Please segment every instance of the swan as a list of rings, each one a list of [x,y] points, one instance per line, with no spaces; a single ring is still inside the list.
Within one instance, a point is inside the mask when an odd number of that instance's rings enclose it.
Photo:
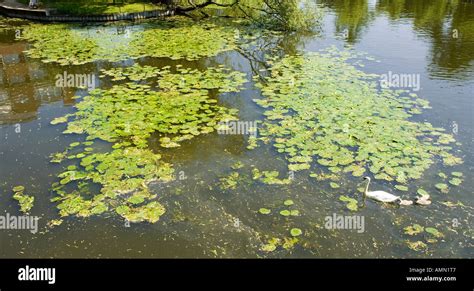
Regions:
[[[364,200],[365,202],[365,197],[367,197],[377,201],[388,203],[398,202],[402,202],[402,199],[398,196],[388,193],[384,191],[368,191],[369,185],[371,181],[370,177],[364,177],[364,179],[369,181],[368,182],[364,193]]]

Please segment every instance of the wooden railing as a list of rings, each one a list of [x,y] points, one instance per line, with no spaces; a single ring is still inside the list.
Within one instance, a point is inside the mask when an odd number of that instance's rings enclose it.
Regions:
[[[10,7],[0,2],[0,14],[10,17],[46,22],[103,22],[127,20],[135,20],[151,18],[156,18],[169,16],[174,14],[174,12],[170,10],[165,10],[159,9],[140,12],[96,15],[83,16],[65,15],[60,15],[49,9],[34,9]]]

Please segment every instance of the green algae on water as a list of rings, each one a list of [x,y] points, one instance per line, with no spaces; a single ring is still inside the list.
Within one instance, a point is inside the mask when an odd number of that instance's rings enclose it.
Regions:
[[[227,176],[220,179],[220,188],[223,190],[229,190],[227,189],[235,190],[237,187],[238,181],[240,177],[240,174],[237,172],[232,172],[231,174]]]
[[[423,232],[425,228],[418,224],[413,224],[415,225],[408,226],[404,228],[405,234],[411,235],[412,236]]]
[[[12,189],[14,193],[13,198],[13,199],[17,200],[20,206],[20,211],[26,214],[28,214],[33,206],[34,201],[35,197],[24,194],[24,190],[25,190],[24,186],[16,186]]]
[[[210,23],[194,23],[184,22],[171,28],[167,25],[151,24],[143,31],[132,30],[130,38],[116,34],[103,27],[96,27],[77,29],[67,24],[31,24],[23,27],[22,38],[32,42],[32,46],[28,49],[27,53],[30,57],[40,59],[46,63],[57,63],[61,65],[80,65],[100,60],[113,62],[144,57],[164,57],[176,60],[179,59],[196,60],[200,58],[214,56],[221,52],[235,48],[235,31],[225,27],[219,27]]]
[[[136,57],[150,56],[153,57],[168,57],[172,59],[180,59],[195,60],[204,57],[214,56],[221,52],[235,48],[235,31],[210,24],[190,25],[166,29],[160,28],[148,29],[138,34],[130,44],[131,56]]]
[[[242,73],[238,72],[230,72],[223,68],[210,68],[204,72],[194,70],[178,69],[178,73],[171,73],[168,68],[156,72],[161,76],[156,84],[149,85],[130,83],[115,85],[109,90],[95,89],[76,106],[79,111],[75,115],[75,120],[69,122],[65,133],[87,133],[90,139],[97,139],[113,142],[123,139],[138,147],[146,147],[148,138],[154,133],[159,133],[161,137],[161,145],[166,148],[173,147],[178,147],[181,142],[191,139],[198,135],[213,132],[217,127],[219,122],[235,119],[235,111],[217,105],[217,100],[209,98],[209,91],[216,89],[220,92],[237,92],[244,81]],[[140,70],[136,66],[135,71]]]
[[[58,176],[61,180],[53,185],[53,189],[59,195],[52,200],[57,203],[61,216],[71,216],[86,217],[112,211],[131,222],[156,222],[167,211],[157,200],[157,195],[149,191],[150,183],[165,183],[174,179],[174,170],[172,165],[161,160],[161,155],[150,150],[148,143],[152,135],[158,136],[163,148],[179,147],[181,143],[202,134],[207,134],[215,130],[219,122],[235,119],[235,111],[217,105],[217,101],[209,97],[210,90],[221,92],[237,92],[244,81],[243,75],[238,72],[231,72],[221,67],[202,71],[178,68],[176,73],[171,73],[169,67],[160,69],[136,66],[103,71],[104,77],[113,77],[116,81],[128,79],[126,83],[113,85],[110,89],[94,89],[76,105],[77,112],[58,119],[68,122],[64,134],[86,134],[88,141],[79,145],[70,146],[65,152],[52,155],[52,162],[60,162],[64,160],[76,160],[80,166],[70,166]],[[97,139],[111,143],[111,150],[107,152],[100,152],[93,147],[92,141]],[[152,78],[158,79],[148,84],[139,84],[132,82]],[[91,194],[98,185],[100,190],[96,195]],[[70,150],[83,151],[76,154],[70,154]]]
[[[344,195],[339,197],[339,200],[343,202],[346,202],[346,208],[350,210],[351,211],[357,211],[358,209],[358,203],[356,199]]]
[[[272,185],[282,185],[289,184],[291,183],[291,179],[287,178],[282,179],[278,178],[280,172],[276,171],[261,171],[258,169],[254,168],[252,171],[252,176],[253,180],[257,180],[265,184]]]
[[[355,178],[371,172],[376,179],[405,183],[410,179],[419,179],[438,157],[448,166],[459,164],[463,161],[449,152],[454,139],[451,135],[444,133],[444,129],[433,128],[432,124],[412,121],[410,110],[415,109],[419,111],[429,107],[426,100],[421,99],[402,90],[378,89],[377,75],[364,73],[348,63],[351,53],[332,50],[324,53],[307,53],[303,55],[287,56],[275,61],[266,83],[260,85],[264,98],[255,100],[265,111],[266,120],[259,129],[260,141],[271,142],[279,153],[284,154],[289,163],[288,169],[308,169],[314,162],[325,167],[332,173],[351,173]],[[405,186],[398,186],[402,190],[406,190]]]

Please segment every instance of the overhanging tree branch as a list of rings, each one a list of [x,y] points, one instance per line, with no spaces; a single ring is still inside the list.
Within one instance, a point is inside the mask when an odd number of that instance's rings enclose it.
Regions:
[[[185,14],[185,13],[204,8],[211,5],[215,5],[221,7],[231,7],[237,5],[240,1],[241,0],[236,0],[232,3],[228,4],[224,4],[216,2],[211,0],[206,0],[208,1],[198,4],[196,4],[191,0],[187,2],[189,2],[191,6],[185,7],[179,6],[175,6],[174,11],[178,14]]]

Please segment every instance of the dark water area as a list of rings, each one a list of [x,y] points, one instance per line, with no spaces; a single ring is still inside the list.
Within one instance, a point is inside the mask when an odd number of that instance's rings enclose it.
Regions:
[[[292,34],[258,40],[261,48],[248,55],[236,50],[221,53],[217,56],[193,61],[172,60],[165,58],[144,58],[113,63],[101,61],[75,66],[62,66],[30,58],[24,52],[32,44],[16,38],[15,24],[0,17],[0,54],[2,58],[0,79],[0,214],[20,215],[18,204],[12,197],[13,186],[23,185],[36,202],[30,214],[40,217],[38,234],[17,230],[0,230],[0,258],[17,258],[150,257],[154,258],[235,257],[389,258],[474,257],[473,206],[474,126],[474,3],[469,1],[389,0],[330,0],[318,2],[326,8],[320,33],[311,36]],[[81,135],[63,135],[64,125],[54,126],[50,124],[53,119],[75,111],[76,97],[87,95],[87,89],[57,88],[55,76],[63,73],[95,74],[97,88],[107,88],[111,85],[98,78],[101,69],[138,64],[160,67],[181,65],[185,67],[201,69],[222,64],[246,74],[248,81],[239,93],[213,94],[220,105],[239,110],[239,120],[251,121],[264,119],[263,110],[252,100],[263,97],[253,78],[264,73],[262,59],[268,48],[277,48],[280,53],[290,55],[307,51],[318,51],[332,46],[363,52],[377,61],[362,59],[361,71],[378,74],[399,73],[420,74],[420,89],[417,94],[430,102],[431,108],[416,117],[417,121],[428,122],[453,134],[459,144],[455,151],[465,162],[455,170],[464,173],[464,182],[446,195],[437,191],[434,185],[440,182],[439,172],[450,173],[440,164],[435,164],[418,180],[410,182],[410,189],[424,188],[431,193],[433,204],[426,207],[396,207],[370,202],[356,214],[365,217],[365,230],[362,234],[354,230],[329,230],[324,228],[324,218],[335,213],[349,215],[337,197],[343,193],[352,193],[364,183],[360,179],[346,178],[337,190],[297,172],[290,185],[256,185],[250,176],[243,179],[234,191],[224,191],[218,187],[219,179],[231,173],[231,166],[237,162],[263,169],[287,173],[287,162],[269,144],[250,151],[246,148],[248,136],[208,134],[185,142],[180,148],[161,150],[157,140],[150,139],[151,148],[161,152],[164,160],[174,165],[178,178],[173,182],[151,186],[168,212],[155,224],[139,223],[130,225],[112,213],[86,218],[67,217],[60,226],[49,229],[45,223],[59,217],[55,203],[50,201],[56,194],[50,189],[64,166],[49,163],[49,155],[62,151],[72,142],[85,140]],[[414,223],[438,228],[445,236],[421,252],[410,250],[405,242],[412,238],[405,234],[403,228]],[[279,249],[268,254],[260,249],[266,238],[285,236],[295,225],[305,232],[299,243],[291,250]],[[147,30],[147,24],[125,24],[77,27],[85,33],[92,33],[97,29],[106,30],[120,41],[127,41],[127,31]],[[292,218],[263,216],[257,212],[262,207],[279,207],[287,199],[292,199],[302,215]],[[374,181],[371,187],[390,192],[394,191],[389,183]],[[463,206],[448,207],[441,202],[463,203]]]

